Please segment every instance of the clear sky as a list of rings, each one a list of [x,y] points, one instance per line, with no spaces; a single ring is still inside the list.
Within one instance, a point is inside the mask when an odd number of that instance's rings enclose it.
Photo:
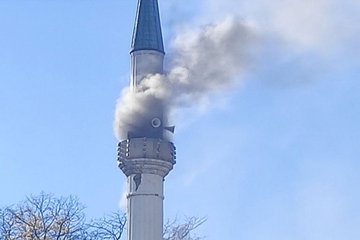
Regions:
[[[237,16],[250,25],[258,35],[256,46],[258,50],[251,65],[242,76],[237,77],[238,85],[219,94],[211,94],[206,104],[194,105],[191,109],[179,110],[174,121],[177,127],[174,141],[177,147],[177,163],[165,182],[165,218],[187,215],[207,216],[208,220],[197,232],[209,239],[259,239],[360,240],[360,123],[360,24],[360,0],[324,0],[160,0],[165,47],[169,50],[172,41],[184,28],[201,29],[202,25],[220,21],[229,16]],[[116,141],[112,128],[115,104],[122,88],[129,85],[129,50],[136,4],[136,0],[37,0],[0,0],[0,206],[14,204],[24,199],[25,195],[38,194],[42,191],[51,192],[58,196],[77,195],[85,205],[88,218],[95,218],[123,207],[120,199],[125,187],[125,177],[116,165]]]

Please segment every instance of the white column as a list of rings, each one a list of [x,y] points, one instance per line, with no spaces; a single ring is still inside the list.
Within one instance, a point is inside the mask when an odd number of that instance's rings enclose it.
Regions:
[[[161,176],[153,174],[134,174],[128,177],[127,211],[128,219],[128,240],[162,240],[163,224],[163,179]],[[140,175],[141,177],[141,182],[139,186],[136,182]]]

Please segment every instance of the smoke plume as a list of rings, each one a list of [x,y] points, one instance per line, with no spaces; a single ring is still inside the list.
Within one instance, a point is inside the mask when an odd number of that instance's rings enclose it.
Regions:
[[[241,78],[241,74],[250,66],[253,59],[257,38],[255,33],[252,28],[242,21],[232,18],[228,18],[219,23],[204,26],[199,29],[188,30],[177,36],[172,43],[169,59],[165,59],[170,63],[168,69],[164,75],[151,75],[142,80],[138,88],[139,91],[133,92],[128,88],[124,89],[116,107],[115,120],[115,135],[120,140],[126,139],[127,131],[142,124],[141,120],[151,115],[154,109],[158,108],[159,100],[163,103],[164,112],[175,110],[184,107],[190,107],[205,99],[210,95],[230,88],[236,85]]]

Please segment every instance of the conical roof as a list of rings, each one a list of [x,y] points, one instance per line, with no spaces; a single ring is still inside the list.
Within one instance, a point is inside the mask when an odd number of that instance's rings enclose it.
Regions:
[[[164,53],[164,49],[162,35],[161,27],[159,10],[158,5],[158,0],[138,0],[137,10],[134,28],[131,48],[131,52],[139,50],[153,50],[158,51]]]

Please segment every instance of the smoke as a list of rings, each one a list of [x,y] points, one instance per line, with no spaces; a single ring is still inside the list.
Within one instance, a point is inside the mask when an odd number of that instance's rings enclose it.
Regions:
[[[329,73],[335,76],[335,73],[359,64],[360,60],[360,27],[358,23],[360,19],[360,1],[322,0],[293,0],[289,1],[277,0],[263,0],[253,1],[245,0],[241,1],[237,0],[201,0],[199,9],[203,10],[203,18],[210,19],[222,17],[229,15],[240,16],[254,23],[262,37],[262,47],[259,60],[256,65],[256,71],[253,79],[272,87],[289,88],[307,87],[311,84],[323,81]]]
[[[215,0],[204,0],[196,3],[202,11],[200,19],[188,17],[190,26],[215,18],[225,18],[224,21],[196,28],[181,29],[170,45],[167,56],[167,72],[163,75],[148,76],[140,85],[141,92],[133,93],[125,89],[117,104],[115,123],[115,134],[120,139],[126,138],[126,131],[143,125],[142,119],[152,116],[152,111],[157,108],[158,103],[162,101],[165,115],[181,108],[194,106],[207,100],[214,94],[231,88],[240,82],[242,73],[250,68],[256,57],[256,71],[253,78],[268,85],[284,87],[297,87],[321,80],[325,74],[335,71],[341,71],[339,63],[346,64],[359,64],[359,24],[355,24],[360,20],[358,12],[360,5],[352,1],[323,1],[295,0],[290,2],[263,0],[259,2],[230,0],[219,1]],[[175,9],[179,9],[183,6],[190,6],[193,1],[185,0],[180,2],[174,1],[168,4],[176,4]],[[236,18],[228,18],[229,14],[236,16],[242,16],[251,21],[253,26]]]
[[[115,120],[115,134],[118,139],[125,139],[128,131],[132,129],[141,127],[144,123],[141,119],[146,119],[153,114],[154,109],[159,108],[159,101],[163,104],[164,113],[165,117],[169,111],[173,111],[185,107],[191,107],[202,101],[206,100],[211,95],[228,89],[238,84],[241,79],[241,74],[250,67],[254,59],[254,55],[258,39],[254,29],[243,21],[235,18],[226,18],[225,20],[216,24],[211,24],[195,29],[187,29],[175,37],[172,43],[168,61],[169,65],[168,69],[164,75],[151,75],[142,80],[138,88],[139,91],[133,92],[128,88],[124,89],[116,107]]]

